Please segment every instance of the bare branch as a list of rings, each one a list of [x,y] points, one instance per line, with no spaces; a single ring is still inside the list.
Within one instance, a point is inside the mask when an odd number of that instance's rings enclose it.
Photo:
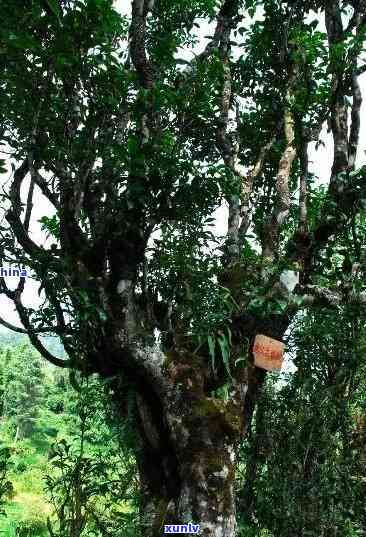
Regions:
[[[22,207],[20,195],[20,187],[29,169],[28,161],[24,160],[20,167],[15,172],[13,182],[10,189],[10,193],[11,207],[6,214],[6,218],[13,230],[19,243],[30,256],[36,256],[43,252],[42,248],[32,241],[20,218]]]
[[[261,148],[258,159],[251,171],[246,175],[242,175],[242,184],[241,199],[240,214],[241,222],[239,230],[239,243],[242,245],[250,223],[249,219],[250,211],[250,196],[252,191],[254,180],[261,174],[266,157],[276,140],[276,135],[271,138],[271,140]],[[237,168],[237,173],[240,172]]]
[[[30,168],[30,172],[33,179],[36,184],[40,189],[42,193],[53,205],[57,209],[61,208],[60,207],[58,196],[53,193],[48,187],[46,179],[42,177],[38,170],[34,169],[33,164]]]
[[[263,239],[263,258],[271,262],[275,259],[280,229],[284,224],[290,209],[289,179],[292,168],[297,152],[296,148],[294,144],[295,140],[294,119],[289,107],[287,104],[284,114],[284,126],[286,142],[286,147],[279,162],[279,167],[276,180],[277,198],[277,206],[273,214],[265,226],[265,231]],[[289,99],[291,95],[291,90],[289,87],[287,98]]]
[[[313,306],[324,306],[333,308],[348,304],[349,305],[353,305],[366,306],[366,292],[358,292],[354,291],[341,294],[338,290],[325,288],[313,285],[309,285],[307,286],[298,286],[297,292],[302,295],[303,300],[299,307],[299,308]]]
[[[330,121],[334,142],[334,156],[331,175],[331,183],[335,183],[339,174],[348,170],[348,122],[347,109],[344,91],[344,83],[343,79],[344,75],[345,67],[338,59],[337,62],[333,61],[331,66],[332,74],[332,94],[334,97],[331,104],[331,117]],[[329,47],[331,52],[341,42],[344,36],[340,7],[339,6],[339,1],[329,2],[325,10],[325,18]]]
[[[64,360],[56,357],[51,354],[44,346],[36,334],[32,329],[30,321],[26,309],[23,305],[21,301],[21,292],[16,292],[14,298],[14,303],[20,319],[22,323],[26,330],[28,336],[32,344],[45,359],[54,365],[63,368],[67,368],[72,366],[71,360]]]
[[[284,126],[287,145],[285,151],[280,160],[276,183],[279,203],[278,204],[278,210],[276,219],[279,226],[283,225],[288,215],[290,207],[289,178],[293,162],[296,156],[296,149],[294,145],[295,136],[294,127],[294,120],[292,114],[288,108],[286,108],[284,116]]]
[[[33,206],[33,199],[34,189],[35,183],[33,178],[31,177],[28,193],[26,205],[26,212],[23,225],[25,230],[28,232],[29,228],[30,219]]]
[[[238,22],[238,13],[239,3],[225,0],[219,13],[214,37],[210,47],[206,47],[205,54],[211,54],[212,50],[217,47],[219,51],[222,62],[223,74],[223,83],[221,91],[219,124],[216,135],[219,149],[225,164],[237,177],[243,179],[243,173],[237,162],[238,147],[234,147],[234,144],[227,134],[229,118],[229,113],[232,96],[231,72],[229,60],[230,36],[232,30]],[[239,254],[240,201],[239,196],[233,196],[228,200],[229,206],[228,229],[228,237],[227,241],[229,257],[233,259],[237,258]]]
[[[231,89],[231,72],[227,55],[223,60],[223,83],[221,95],[219,126],[216,135],[221,154],[225,164],[235,175],[243,177],[242,173],[238,167],[236,162],[238,149],[234,149],[233,144],[227,135],[227,131],[232,90]],[[238,256],[239,252],[239,237],[240,215],[240,201],[237,196],[233,196],[228,200],[229,206],[228,229],[228,250],[230,258],[234,258]]]

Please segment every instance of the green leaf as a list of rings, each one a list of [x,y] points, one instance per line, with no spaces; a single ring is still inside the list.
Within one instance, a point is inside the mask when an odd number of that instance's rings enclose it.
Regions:
[[[229,376],[231,377],[230,367],[229,363],[230,355],[230,349],[228,341],[225,335],[220,335],[218,338],[218,342],[220,347],[223,361],[225,368]]]
[[[52,12],[53,12],[59,21],[60,23],[60,18],[62,14],[62,12],[59,5],[58,4],[57,0],[46,0],[47,3]]]
[[[210,335],[208,335],[207,338],[209,349],[209,351],[211,359],[211,363],[213,371],[216,372],[215,369],[215,339]]]
[[[179,58],[175,60],[175,63],[178,64],[186,65],[190,65],[190,62],[186,60]]]
[[[228,335],[229,346],[231,347],[232,343],[232,336],[230,328],[227,325],[226,328]]]

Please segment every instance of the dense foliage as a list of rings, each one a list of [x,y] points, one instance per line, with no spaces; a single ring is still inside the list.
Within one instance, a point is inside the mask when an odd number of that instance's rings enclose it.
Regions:
[[[251,520],[254,528],[265,526],[276,536],[289,537],[293,535],[314,536],[349,536],[364,535],[366,522],[365,499],[366,495],[365,442],[366,425],[365,420],[365,321],[358,311],[348,309],[335,316],[324,311],[312,316],[306,316],[297,323],[291,336],[297,370],[294,374],[288,374],[279,386],[269,384],[263,392],[256,416],[254,429],[242,452],[245,473],[241,477],[242,487],[240,493],[244,521]]]
[[[3,187],[0,193],[0,262],[24,266],[38,283],[39,306],[27,302],[27,278],[0,278],[0,294],[15,307],[21,327],[0,317],[0,324],[29,336],[32,346],[50,363],[69,371],[70,384],[79,392],[97,374],[109,397],[103,400],[96,387],[72,412],[78,426],[54,450],[51,461],[58,472],[47,479],[56,513],[47,530],[55,535],[116,531],[120,518],[114,490],[107,483],[125,477],[123,448],[114,443],[104,410],[113,400],[117,428],[128,422],[134,437],[131,447],[139,478],[139,529],[143,537],[160,537],[164,524],[198,522],[205,537],[234,537],[242,520],[257,532],[312,534],[316,520],[322,533],[364,531],[362,509],[356,500],[365,482],[356,460],[345,447],[355,424],[364,420],[357,383],[363,379],[361,365],[364,310],[366,303],[366,167],[362,159],[360,78],[366,71],[362,52],[366,39],[366,1],[357,0],[131,0],[118,9],[111,0],[2,0],[2,22],[0,30],[0,141],[6,158],[0,162]],[[54,414],[70,412],[37,355],[23,347],[23,366],[17,370],[14,351],[3,354],[3,410],[9,438],[19,446],[41,433],[59,439]],[[253,345],[258,334],[293,346],[298,370],[285,386],[271,385],[266,371],[254,360]],[[327,173],[310,164],[327,130],[333,141],[328,148],[332,163]],[[87,431],[95,426],[108,444],[108,450],[87,449]],[[101,459],[111,449],[120,451],[118,468],[101,470]],[[45,345],[44,334],[58,335],[66,352],[59,354]],[[237,497],[234,477],[241,464],[247,475],[243,493]],[[256,432],[269,436],[269,446],[280,446],[260,454]],[[307,483],[294,489],[291,478],[301,474]],[[352,331],[340,341],[339,320]],[[325,413],[319,423],[312,423],[316,407]],[[285,451],[294,457],[294,467],[285,467]],[[240,460],[240,446],[247,441],[247,460]],[[35,208],[43,201],[47,209],[35,218]],[[218,233],[216,225],[223,214],[227,220]],[[238,498],[243,502],[243,517],[237,515]],[[352,486],[345,469],[357,479]],[[348,497],[341,505],[336,493]],[[267,493],[272,506],[263,505]],[[49,419],[48,432],[40,425]],[[129,492],[122,484],[119,495]]]
[[[356,537],[366,531],[366,515],[364,504],[366,493],[366,420],[366,345],[363,320],[355,310],[346,310],[336,318],[325,311],[316,316],[303,316],[288,338],[296,371],[273,377],[263,390],[248,439],[242,445],[236,484],[238,495],[237,507],[241,537],[290,537],[294,534],[313,537],[328,536]],[[1,414],[1,437],[0,496],[5,507],[0,523],[0,529],[6,536],[41,537],[118,537],[139,536],[138,508],[139,502],[138,475],[131,449],[137,441],[127,421],[122,430],[110,406],[104,404],[108,386],[93,379],[84,382],[75,393],[67,376],[34,357],[42,372],[41,381],[37,368],[18,378],[16,385],[6,371],[21,371],[20,365],[33,350],[23,341],[2,337],[2,356],[8,356],[1,364],[2,386],[1,398],[2,404],[11,385],[15,400],[36,381],[41,389],[42,397],[29,406],[29,415],[38,415],[26,439],[16,434],[18,414]]]
[[[52,537],[121,536],[138,535],[136,519],[138,497],[136,468],[131,449],[134,440],[130,428],[113,425],[113,410],[104,403],[108,387],[91,378],[79,387],[79,393],[72,388],[68,376],[49,366],[35,354],[29,364],[37,364],[38,368],[27,369],[29,356],[34,352],[28,343],[13,341],[12,346],[2,346],[1,353],[2,394],[1,433],[0,499],[5,505],[5,514],[0,520],[0,530],[8,536],[31,537]],[[37,398],[32,397],[35,385],[42,394]],[[13,412],[7,412],[10,392]],[[26,414],[22,406],[25,395],[27,401]]]

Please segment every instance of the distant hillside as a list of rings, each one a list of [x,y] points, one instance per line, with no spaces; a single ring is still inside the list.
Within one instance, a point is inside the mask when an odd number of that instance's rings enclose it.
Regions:
[[[28,343],[29,339],[26,335],[14,332],[3,327],[0,327],[0,348],[6,346],[14,346],[24,342],[24,343]],[[39,337],[40,338],[45,347],[53,354],[59,357],[64,357],[66,354],[63,345],[58,337],[46,336]]]

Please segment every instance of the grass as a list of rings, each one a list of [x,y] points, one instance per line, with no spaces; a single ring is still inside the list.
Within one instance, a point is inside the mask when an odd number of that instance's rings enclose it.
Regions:
[[[47,501],[44,492],[43,473],[47,463],[47,459],[41,452],[41,447],[39,443],[27,440],[17,443],[11,447],[12,453],[13,467],[9,476],[14,488],[14,494],[5,507],[5,516],[0,516],[0,537],[44,537],[47,535],[46,528],[46,522],[47,518],[51,513],[51,508]]]

